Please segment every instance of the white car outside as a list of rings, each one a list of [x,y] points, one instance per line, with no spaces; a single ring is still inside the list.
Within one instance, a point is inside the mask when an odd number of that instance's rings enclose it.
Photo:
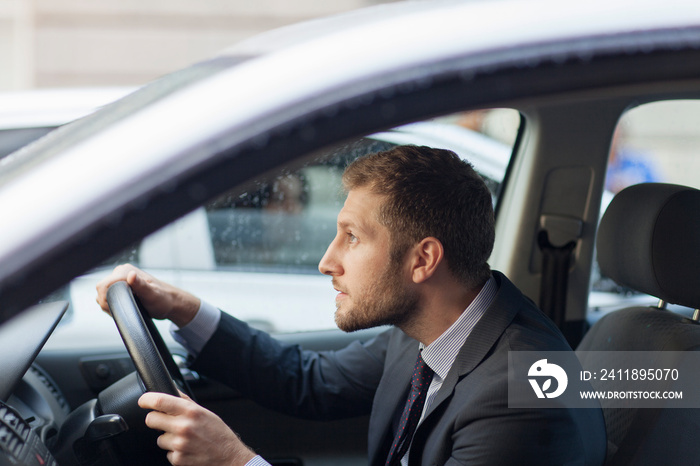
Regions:
[[[118,99],[133,91],[133,88],[121,87],[94,87],[89,88],[41,89],[5,92],[0,92],[0,158],[11,153],[51,131],[57,127],[66,123],[88,115],[101,107]]]

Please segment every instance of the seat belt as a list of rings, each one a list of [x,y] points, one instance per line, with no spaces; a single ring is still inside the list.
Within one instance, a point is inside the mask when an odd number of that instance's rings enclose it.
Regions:
[[[542,311],[553,320],[556,325],[561,329],[565,321],[569,270],[573,260],[576,243],[581,234],[583,224],[582,220],[558,215],[542,215],[540,221],[541,228],[538,234],[538,245],[542,254],[542,269],[539,305]]]

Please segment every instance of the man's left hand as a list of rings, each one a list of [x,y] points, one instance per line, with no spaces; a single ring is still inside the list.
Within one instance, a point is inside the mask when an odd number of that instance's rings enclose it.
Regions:
[[[186,396],[180,398],[160,393],[148,392],[141,396],[138,403],[141,408],[153,410],[146,416],[146,424],[149,428],[165,432],[158,438],[157,443],[160,448],[168,451],[167,458],[174,466],[195,465],[244,465],[254,457],[255,453],[242,443],[238,435],[234,432],[215,414],[198,405]]]

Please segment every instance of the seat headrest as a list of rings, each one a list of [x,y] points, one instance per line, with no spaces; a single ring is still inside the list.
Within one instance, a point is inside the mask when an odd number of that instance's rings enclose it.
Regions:
[[[597,238],[598,261],[602,274],[611,278],[619,284],[656,297],[668,302],[694,308],[700,308],[700,190],[676,185],[656,183],[645,183],[626,188],[614,197],[601,220]]]

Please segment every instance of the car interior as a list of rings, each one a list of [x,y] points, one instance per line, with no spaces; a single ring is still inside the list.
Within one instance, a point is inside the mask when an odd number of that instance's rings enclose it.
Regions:
[[[0,389],[0,464],[12,464],[17,451],[49,451],[61,465],[106,464],[167,463],[139,421],[146,414],[132,410],[141,383],[131,371],[140,364],[126,351],[116,324],[95,305],[94,284],[119,262],[138,259],[138,244],[151,233],[200,207],[208,213],[205,236],[230,247],[239,240],[245,264],[237,264],[235,247],[219,251],[214,269],[150,269],[154,274],[192,291],[226,311],[272,330],[277,338],[314,350],[334,350],[356,340],[369,340],[383,328],[345,334],[332,327],[333,302],[326,297],[324,324],[286,331],[267,315],[246,314],[247,306],[282,312],[275,287],[294,287],[303,308],[315,308],[311,297],[323,286],[332,293],[330,281],[315,274],[311,256],[294,256],[310,238],[316,251],[325,232],[305,233],[316,222],[308,222],[286,232],[291,211],[282,209],[266,228],[262,204],[249,205],[267,189],[281,191],[281,183],[322,164],[338,173],[341,159],[366,136],[408,123],[446,119],[511,146],[512,155],[499,180],[495,180],[496,244],[489,264],[506,275],[556,322],[587,368],[599,364],[596,351],[696,351],[700,337],[697,277],[700,251],[695,234],[700,218],[697,162],[693,157],[700,135],[700,83],[688,61],[669,66],[669,57],[682,57],[682,51],[656,54],[616,52],[597,60],[564,60],[550,56],[527,67],[516,65],[435,80],[402,88],[401,92],[366,91],[371,96],[293,119],[253,142],[231,143],[200,169],[187,171],[169,185],[151,189],[145,202],[131,204],[49,259],[63,267],[43,267],[45,280],[32,291],[11,289],[6,296],[14,303],[42,302],[20,316],[42,320],[44,328],[13,319],[3,325],[0,343],[10,354],[25,353],[32,369]],[[168,375],[205,407],[214,411],[271,464],[279,466],[348,465],[366,464],[367,416],[321,422],[284,416],[244,398],[230,388],[186,369],[187,353],[169,337],[167,323],[158,322],[145,331],[158,339]],[[678,464],[698,464],[700,451],[693,437],[700,420],[697,409],[622,409],[603,405],[608,437],[608,464],[658,464],[666,459]],[[631,181],[632,187],[612,192],[606,185],[618,143],[645,154],[638,157],[657,169],[653,179]],[[265,255],[269,268],[244,257],[258,246],[267,251],[291,237],[286,249]],[[304,208],[318,215],[317,195],[328,201],[334,187],[308,193]],[[237,225],[224,218],[230,208],[242,210]],[[245,272],[258,281],[244,281],[243,289],[235,289],[232,280],[243,280]],[[343,197],[335,192],[329,209],[340,209]],[[13,349],[23,340],[37,352]],[[504,109],[512,110],[506,120],[493,117]],[[140,378],[148,377],[153,365],[146,363]],[[256,235],[248,235],[252,224],[263,225]],[[294,314],[293,321],[303,327],[306,317]],[[294,306],[290,295],[283,295],[284,305]],[[234,236],[235,228],[248,232],[246,237]],[[225,285],[223,292],[213,289],[214,282]],[[256,297],[243,299],[246,289]],[[132,324],[142,330],[147,322]],[[309,184],[313,174],[300,181]]]
[[[657,357],[663,361],[647,361],[653,364],[690,371],[693,366],[687,356],[687,352],[697,351],[700,346],[700,329],[696,316],[692,318],[665,310],[667,302],[679,303],[698,309],[698,290],[693,284],[697,271],[698,244],[697,236],[687,233],[694,230],[700,220],[698,213],[700,193],[697,189],[664,183],[643,183],[626,188],[612,200],[599,226],[597,245],[601,272],[617,282],[660,298],[657,308],[636,306],[618,310],[603,317],[587,333],[577,349],[583,368],[600,367],[606,351],[622,352],[620,367],[634,367],[635,356],[628,353],[639,351],[658,351]],[[674,461],[691,465],[700,458],[700,450],[685,431],[698,423],[700,413],[697,409],[621,408],[609,400],[601,400],[605,415],[608,440],[608,458],[616,464],[635,464],[643,461],[659,464],[667,459],[669,449],[675,452]],[[633,384],[619,377],[612,385],[620,390],[631,389]],[[678,388],[683,382],[667,380],[664,389]],[[592,380],[593,387],[602,386],[602,381]]]

